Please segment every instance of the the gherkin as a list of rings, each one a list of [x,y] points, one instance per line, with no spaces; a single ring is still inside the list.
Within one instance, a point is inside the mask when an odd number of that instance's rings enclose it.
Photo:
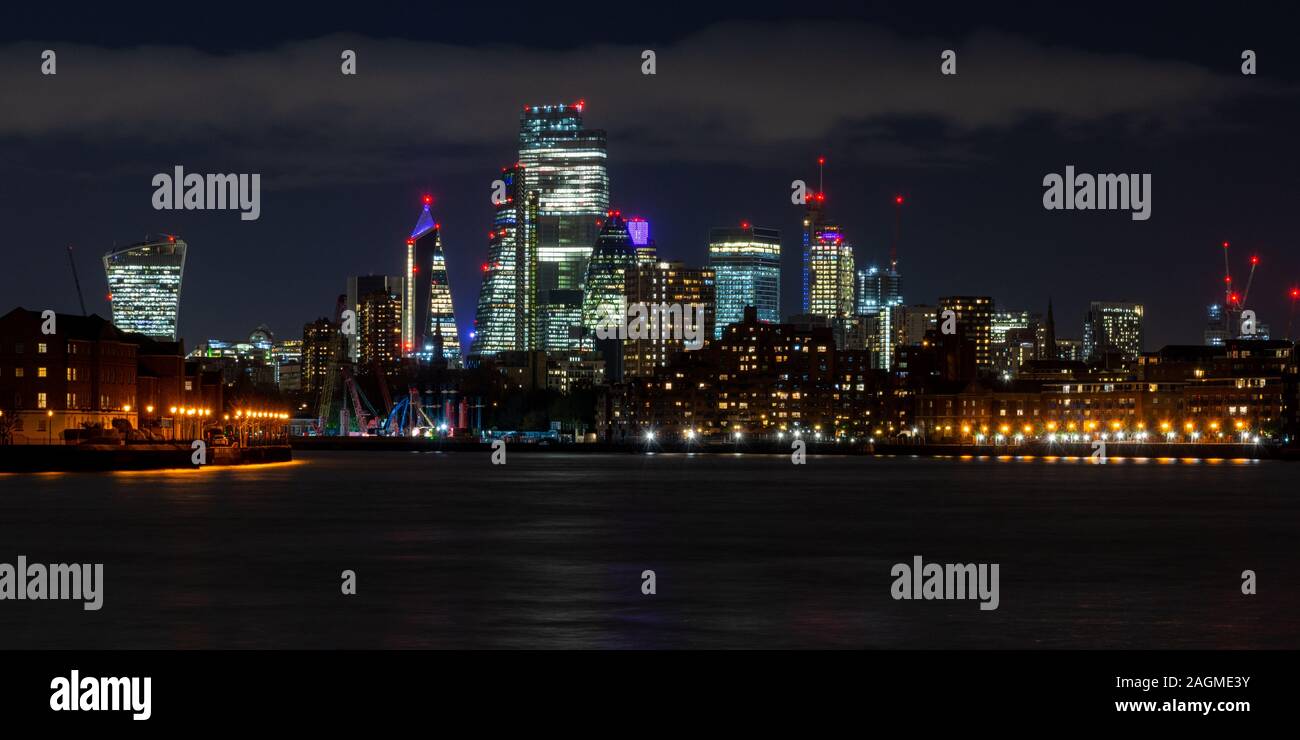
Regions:
[[[625,293],[624,276],[626,271],[637,265],[637,252],[626,223],[619,211],[609,211],[599,234],[588,263],[584,285],[583,320],[584,346],[592,348],[597,326],[603,317],[612,317],[621,321],[624,314],[623,304]]]

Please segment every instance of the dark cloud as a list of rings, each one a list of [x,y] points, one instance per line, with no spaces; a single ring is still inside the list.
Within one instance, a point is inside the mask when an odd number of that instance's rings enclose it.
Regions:
[[[48,44],[59,53],[58,77],[19,76],[9,85],[0,137],[91,141],[184,155],[188,147],[201,147],[205,155],[227,151],[247,168],[292,172],[279,185],[366,180],[402,166],[416,152],[438,150],[440,169],[459,169],[491,149],[509,157],[520,104],[588,99],[593,124],[617,132],[617,155],[624,161],[731,162],[826,139],[838,130],[872,128],[872,145],[854,148],[853,156],[869,161],[920,161],[964,156],[951,142],[981,131],[1011,128],[1032,116],[1046,116],[1063,130],[1106,123],[1174,128],[1190,125],[1241,88],[1232,77],[1193,64],[1051,47],[1003,33],[976,32],[958,42],[903,36],[873,26],[839,23],[747,23],[714,25],[657,49],[658,75],[642,76],[640,46],[600,45],[554,50],[507,46],[466,46],[338,35],[287,44],[268,50],[218,54],[165,45],[113,49],[73,44]],[[891,122],[916,119],[938,122],[950,140],[945,148],[915,147],[893,140]],[[0,48],[0,64],[9,69],[34,66],[43,45],[18,44]],[[958,51],[958,78],[938,74],[939,52],[953,46]],[[347,78],[338,72],[343,48],[359,52],[359,75]]]

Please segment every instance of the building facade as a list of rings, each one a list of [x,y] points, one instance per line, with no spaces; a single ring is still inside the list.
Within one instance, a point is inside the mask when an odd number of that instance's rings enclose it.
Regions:
[[[758,321],[775,323],[780,321],[780,262],[781,248],[779,231],[760,227],[744,222],[737,228],[720,227],[711,229],[709,243],[709,267],[715,271],[717,303],[715,338],[720,338],[727,325],[744,320],[746,307],[755,307]]]
[[[523,170],[526,190],[538,192],[537,217],[537,288],[539,296],[550,290],[580,290],[589,258],[604,215],[609,209],[609,183],[606,165],[606,135],[604,131],[585,129],[583,119],[585,102],[571,104],[526,105],[520,116],[519,163]]]
[[[187,246],[185,242],[173,235],[165,235],[109,251],[103,258],[112,309],[113,324],[124,331],[137,333],[157,339],[175,342],[178,338],[179,309]]]

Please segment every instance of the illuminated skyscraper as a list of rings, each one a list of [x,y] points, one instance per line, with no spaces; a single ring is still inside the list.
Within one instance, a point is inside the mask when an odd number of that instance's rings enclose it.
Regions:
[[[811,253],[817,235],[822,229],[825,219],[824,209],[825,201],[824,193],[808,193],[806,204],[806,212],[803,220],[801,266],[802,287],[801,298],[801,309],[803,315],[811,314],[811,291],[812,285],[811,262]]]
[[[478,291],[478,311],[474,322],[472,355],[494,355],[498,352],[530,349],[528,342],[535,307],[532,286],[537,265],[536,252],[530,250],[529,237],[536,233],[536,223],[529,215],[529,198],[525,195],[523,169],[517,165],[502,169],[502,181],[506,187],[506,201],[494,205],[493,228],[487,235],[487,260],[482,266],[482,285]]]
[[[856,312],[860,315],[869,315],[884,307],[896,307],[904,304],[901,292],[901,277],[894,266],[883,270],[873,265],[858,272],[857,308]]]
[[[824,223],[811,233],[807,253],[809,269],[809,314],[831,318],[847,318],[855,315],[855,283],[856,279],[853,248],[845,239],[839,227],[833,224]]]
[[[378,289],[360,293],[356,312],[356,331],[357,361],[368,367],[377,365],[385,374],[396,374],[401,362],[401,328],[402,300],[400,290],[388,289]]]
[[[739,228],[724,227],[710,229],[709,264],[716,274],[716,316],[715,337],[720,339],[727,325],[744,321],[746,306],[754,306],[758,321],[780,323],[780,239],[778,230],[755,227],[744,221]]]
[[[1032,355],[1037,349],[1040,343],[1039,338],[1043,331],[1043,322],[1040,314],[1024,311],[994,311],[990,327],[990,338],[992,345],[994,368],[1005,376],[1014,376],[1027,359],[1036,359],[1032,356],[1026,357],[1027,351]],[[1025,350],[1027,342],[1029,350]]]
[[[520,118],[519,163],[523,168],[526,191],[538,191],[537,288],[539,296],[552,289],[581,289],[588,260],[604,215],[609,209],[609,186],[606,165],[606,136],[604,131],[583,129],[583,101],[573,104],[525,106]]]
[[[1089,360],[1098,359],[1107,354],[1118,354],[1127,359],[1136,359],[1144,350],[1144,331],[1143,326],[1144,308],[1141,304],[1118,302],[1093,301],[1085,319],[1083,343],[1084,356]]]
[[[103,256],[103,263],[107,278],[114,325],[122,330],[170,341],[177,341],[179,305],[187,244],[173,235],[165,235],[128,246],[114,249]]]
[[[549,352],[571,351],[580,350],[582,345],[583,292],[579,290],[554,289],[541,292],[538,302],[538,315],[536,321],[538,337],[538,349]]]
[[[940,299],[938,320],[941,330],[944,322],[943,312],[949,310],[955,313],[957,334],[961,341],[969,343],[973,351],[974,361],[977,370],[988,370],[993,368],[992,330],[993,298],[985,296],[951,296]]]
[[[394,341],[400,352],[401,340],[401,310],[404,303],[403,296],[406,279],[402,276],[373,275],[351,276],[347,279],[346,300],[346,307],[356,313],[359,322],[361,298],[369,294],[380,293],[396,295],[398,301],[397,306],[398,334]],[[360,328],[357,333],[349,338],[349,357],[354,362],[364,361],[361,355],[360,342]]]
[[[407,242],[406,287],[403,295],[402,344],[404,354],[427,361],[442,358],[451,366],[460,366],[461,355],[444,255],[440,238],[440,225],[434,221],[430,211],[431,198],[425,195],[423,210]]]
[[[620,211],[609,211],[597,240],[586,271],[582,321],[585,346],[593,346],[597,322],[612,315],[622,318],[625,293],[625,273],[638,264],[637,248],[629,229],[629,223],[622,218]]]
[[[653,264],[658,262],[656,245],[651,235],[649,222],[642,218],[636,217],[631,217],[626,220],[628,230],[634,246],[638,264]]]

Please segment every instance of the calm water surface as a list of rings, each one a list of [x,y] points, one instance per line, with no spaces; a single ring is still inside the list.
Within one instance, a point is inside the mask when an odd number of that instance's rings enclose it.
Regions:
[[[83,612],[79,602],[0,601],[0,648],[360,648],[461,647],[558,648],[755,647],[1086,648],[1300,648],[1300,466],[1273,462],[1047,461],[816,457],[797,467],[785,456],[511,454],[506,466],[491,466],[487,453],[305,453],[292,465],[119,474],[0,475],[0,562],[104,562],[105,600],[101,612]],[[920,554],[928,561],[1000,563],[1000,609],[986,613],[973,601],[893,601],[890,567]],[[358,595],[340,595],[340,572],[357,572]],[[1241,571],[1258,572],[1258,595],[1241,595]],[[657,572],[657,595],[641,594],[641,572]]]

